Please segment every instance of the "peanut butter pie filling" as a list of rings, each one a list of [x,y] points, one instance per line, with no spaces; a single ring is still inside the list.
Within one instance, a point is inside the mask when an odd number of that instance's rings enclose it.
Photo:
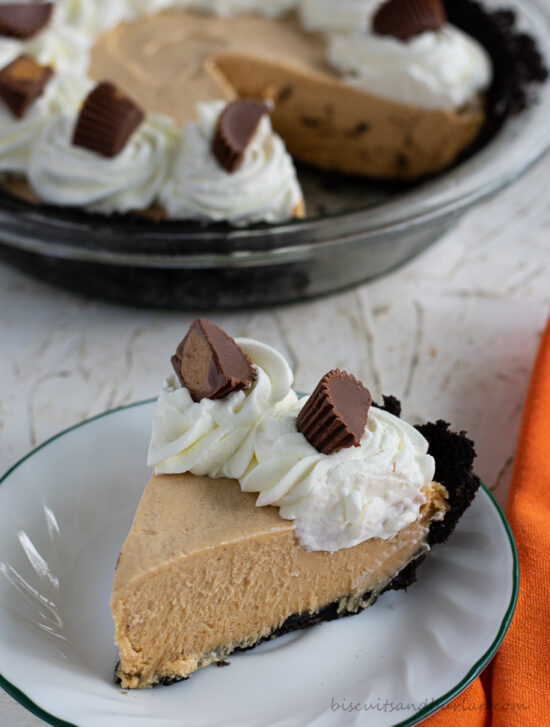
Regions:
[[[462,434],[453,434],[444,421],[415,428],[400,419],[399,402],[389,396],[379,408],[358,378],[337,369],[324,374],[311,397],[298,397],[292,388],[293,376],[284,358],[272,348],[252,339],[232,339],[207,319],[195,320],[172,359],[173,372],[167,379],[158,400],[148,458],[155,471],[146,488],[116,566],[110,603],[120,659],[115,678],[125,688],[142,688],[184,680],[197,669],[222,660],[237,649],[247,649],[289,631],[361,612],[388,588],[405,588],[414,581],[416,568],[431,546],[446,540],[480,485],[471,468],[475,454],[472,443]]]

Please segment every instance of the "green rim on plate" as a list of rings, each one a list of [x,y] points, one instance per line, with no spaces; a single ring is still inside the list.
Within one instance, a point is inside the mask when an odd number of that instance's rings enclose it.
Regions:
[[[509,604],[495,639],[489,648],[472,667],[459,683],[445,694],[438,698],[410,717],[391,727],[412,727],[436,712],[458,696],[483,670],[495,654],[500,646],[510,625],[517,602],[519,587],[519,564],[516,546],[509,524],[492,494],[483,484],[483,490],[498,513],[509,541],[513,559],[513,576],[512,591]],[[0,485],[4,483],[13,472],[27,460],[42,449],[61,437],[89,423],[118,412],[153,403],[157,398],[153,398],[116,408],[83,421],[60,432],[38,446],[13,465],[0,479]],[[0,687],[30,712],[54,727],[79,727],[45,711],[20,690],[0,674]]]

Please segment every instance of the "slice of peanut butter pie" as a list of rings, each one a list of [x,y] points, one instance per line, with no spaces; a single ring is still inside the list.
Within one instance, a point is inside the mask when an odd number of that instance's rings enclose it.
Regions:
[[[386,590],[405,588],[415,580],[415,571],[431,545],[444,542],[473,498],[480,482],[472,471],[474,445],[462,434],[453,434],[443,421],[415,428],[401,420],[398,401],[389,396],[379,408],[361,382],[345,371],[333,370],[323,376],[311,397],[299,397],[292,388],[293,376],[284,358],[271,347],[250,339],[232,339],[208,320],[196,319],[171,361],[175,372],[168,378],[158,400],[149,454],[154,473],[146,488],[118,560],[110,603],[120,657],[115,677],[124,688],[140,688],[180,681],[202,666],[225,659],[230,653],[300,628],[361,612]]]

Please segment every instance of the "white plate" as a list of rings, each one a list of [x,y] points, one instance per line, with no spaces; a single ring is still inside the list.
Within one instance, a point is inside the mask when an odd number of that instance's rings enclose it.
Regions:
[[[518,592],[517,560],[512,536],[500,511],[486,490],[480,492],[447,545],[435,547],[419,571],[419,581],[407,592],[386,593],[372,608],[355,617],[315,627],[276,640],[251,652],[231,656],[229,668],[207,667],[182,684],[152,690],[124,692],[111,681],[117,657],[108,602],[116,559],[149,474],[144,462],[154,404],[145,402],[106,414],[64,432],[33,452],[6,474],[0,484],[0,685],[25,707],[53,725],[77,725],[81,727],[181,727],[230,726],[325,727],[367,724],[371,727],[415,724],[454,697],[480,672],[497,649],[509,625]]]

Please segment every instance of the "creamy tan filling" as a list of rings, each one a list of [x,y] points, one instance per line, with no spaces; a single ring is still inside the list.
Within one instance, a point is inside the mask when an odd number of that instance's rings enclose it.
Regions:
[[[268,19],[252,15],[241,15],[231,18],[222,18],[198,12],[171,10],[131,24],[121,25],[100,38],[93,51],[90,73],[95,80],[107,78],[119,84],[147,110],[166,113],[181,123],[196,117],[196,106],[198,102],[218,99],[224,95],[230,97],[235,95],[215,73],[208,61],[217,55],[235,52],[245,52],[276,63],[287,61],[300,68],[338,81],[338,75],[325,64],[325,44],[319,37],[305,33],[294,18],[279,20]]]
[[[309,552],[298,545],[291,522],[282,520],[275,508],[255,508],[254,497],[241,492],[236,480],[215,480],[187,475],[153,477],[146,488],[130,533],[122,551],[114,580],[111,607],[115,624],[115,641],[119,647],[121,664],[119,672],[124,687],[149,686],[163,676],[185,676],[200,667],[224,657],[237,646],[252,645],[281,625],[290,615],[316,611],[330,603],[341,600],[340,608],[354,611],[361,607],[362,593],[379,590],[424,548],[429,523],[444,514],[446,491],[434,482],[428,494],[428,503],[423,509],[421,518],[389,541],[373,540],[333,553]]]

